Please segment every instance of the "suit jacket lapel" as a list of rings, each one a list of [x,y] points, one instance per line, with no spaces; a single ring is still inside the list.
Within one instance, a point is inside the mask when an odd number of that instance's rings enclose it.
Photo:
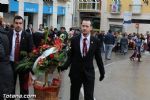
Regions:
[[[9,35],[9,41],[10,53],[12,49],[12,44],[13,40],[12,42],[13,38],[13,34],[14,34],[13,30],[11,30],[8,35]]]
[[[22,44],[22,42],[24,38],[25,33],[22,31],[21,36],[20,44]]]
[[[94,37],[90,36],[90,42],[89,46],[90,44],[89,49],[86,56],[88,55],[93,47],[93,38]]]
[[[79,35],[77,39],[77,45],[78,51],[80,55],[81,59],[82,58],[82,54],[80,48],[80,41],[81,35]]]

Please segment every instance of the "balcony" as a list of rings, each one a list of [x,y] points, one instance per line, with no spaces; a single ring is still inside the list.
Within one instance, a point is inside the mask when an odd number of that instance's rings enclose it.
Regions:
[[[133,4],[135,5],[131,4],[133,5],[128,5],[130,6],[130,10],[132,13],[133,14],[141,14],[142,10],[142,5],[140,4],[135,4],[137,5]]]
[[[121,5],[119,4],[111,4],[110,7],[110,13],[113,14],[120,14],[121,10]]]
[[[78,10],[81,12],[95,12],[100,13],[100,7],[101,9],[100,5],[100,3],[101,5],[100,0],[78,0]]]

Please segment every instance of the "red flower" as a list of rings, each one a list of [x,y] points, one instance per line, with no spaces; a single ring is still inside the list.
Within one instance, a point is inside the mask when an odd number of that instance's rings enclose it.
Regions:
[[[54,40],[54,45],[58,50],[59,52],[62,48],[62,43],[61,39],[58,38]]]
[[[32,52],[34,53],[32,54],[38,54],[38,49],[36,48],[34,48]]]
[[[38,62],[38,65],[42,66],[43,62],[44,64],[44,59],[42,58],[40,58]]]
[[[50,54],[49,56],[51,60],[52,59],[54,58],[54,54]]]

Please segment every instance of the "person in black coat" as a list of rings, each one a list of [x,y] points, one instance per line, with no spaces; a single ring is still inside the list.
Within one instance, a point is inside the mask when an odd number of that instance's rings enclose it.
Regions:
[[[14,88],[13,82],[14,82],[13,76],[13,72],[11,66],[9,62],[9,41],[5,31],[4,32],[4,28],[1,26],[2,24],[0,20],[0,100],[4,100],[5,94],[7,95],[8,94],[12,93],[12,92]]]
[[[69,74],[71,82],[71,87],[70,100],[79,100],[79,97],[80,89],[83,83],[84,91],[84,100],[94,100],[94,95],[93,97],[94,90],[95,72],[93,62],[94,57],[95,57],[100,73],[100,79],[98,80],[102,81],[104,77],[105,73],[104,67],[101,55],[99,46],[99,42],[97,38],[91,35],[90,32],[92,29],[92,24],[90,20],[88,19],[83,19],[81,26],[82,32],[80,35],[76,36],[71,39],[71,44],[70,48],[71,48],[68,54],[68,59],[63,66],[59,66],[58,69],[60,71],[66,70],[70,65],[70,72]]]
[[[12,30],[8,33],[8,37],[10,42],[9,41],[10,47],[10,52],[9,50],[10,56],[10,60],[14,74],[14,86],[16,86],[16,83],[17,75],[19,76],[20,90],[20,94],[24,95],[29,93],[28,88],[29,72],[31,70],[21,71],[16,71],[17,64],[23,59],[21,53],[21,51],[27,52],[28,56],[31,53],[33,45],[33,42],[31,34],[26,32],[27,31],[23,31],[23,18],[20,16],[15,16],[14,19],[14,30]],[[15,90],[14,88],[13,94],[15,94]],[[21,99],[25,100],[25,98],[21,98]],[[19,40],[17,40],[17,38],[18,36]],[[18,49],[19,49],[20,50],[16,50],[16,48]],[[18,44],[19,44],[19,48],[18,48]],[[15,42],[18,41],[17,43]]]

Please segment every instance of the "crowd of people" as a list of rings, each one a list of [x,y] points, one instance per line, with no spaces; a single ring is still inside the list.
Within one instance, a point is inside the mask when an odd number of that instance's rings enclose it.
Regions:
[[[110,30],[106,33],[103,31],[99,33],[96,33],[95,36],[99,38],[101,45],[101,52],[105,52],[105,59],[107,60],[111,60],[111,55],[112,51],[117,52],[118,52],[125,55],[128,51],[129,49],[134,50],[133,54],[131,55],[130,60],[135,60],[135,58],[138,58],[139,63],[141,60],[140,61],[141,56],[141,52],[148,51],[150,52],[150,33],[148,32],[145,34],[133,33],[129,33],[123,32],[125,33],[117,32],[113,32]]]
[[[20,71],[16,70],[17,66],[19,63],[23,58],[20,53],[21,51],[25,51],[27,54],[29,58],[31,54],[34,47],[38,47],[46,35],[47,32],[48,34],[48,39],[52,40],[58,37],[63,38],[63,43],[64,45],[70,43],[70,50],[68,53],[68,58],[64,65],[58,67],[58,71],[62,71],[66,69],[70,66],[70,74],[69,74],[71,82],[71,87],[70,100],[79,100],[79,91],[82,85],[83,84],[85,91],[85,100],[94,100],[94,95],[93,97],[94,89],[94,85],[95,75],[93,61],[94,55],[100,72],[100,76],[99,80],[101,81],[104,79],[105,73],[104,67],[103,63],[99,46],[100,43],[97,38],[91,35],[90,33],[92,29],[92,24],[91,20],[87,19],[83,19],[82,23],[81,24],[81,28],[70,28],[69,32],[66,31],[65,27],[60,27],[60,31],[56,28],[50,27],[49,29],[48,27],[44,28],[42,24],[39,25],[39,29],[35,32],[31,24],[29,24],[27,29],[25,31],[24,28],[23,19],[22,17],[18,15],[14,17],[13,22],[13,26],[8,26],[6,27],[3,23],[3,18],[0,19],[0,68],[0,99],[4,99],[4,94],[8,94],[15,95],[16,91],[17,75],[19,78],[19,83],[20,93],[21,95],[25,95],[29,94],[29,86],[28,82],[30,74],[30,73],[34,74],[32,70],[32,68],[28,70],[22,70]],[[28,100],[28,98],[20,98],[20,100]],[[16,98],[11,98],[9,99],[13,100]]]
[[[21,54],[19,54],[23,51],[27,52],[27,56],[28,54],[29,58],[32,52],[33,48],[37,47],[41,45],[42,41],[45,37],[45,28],[44,30],[42,23],[39,27],[39,30],[35,31],[34,30],[32,26],[32,24],[29,24],[27,29],[25,31],[24,28],[23,23],[24,19],[20,16],[15,16],[13,20],[13,25],[11,26],[9,25],[5,25],[3,21],[4,20],[1,16],[0,19],[0,81],[0,100],[3,100],[4,94],[15,94],[17,77],[19,77],[20,94],[24,95],[29,93],[29,86],[28,82],[30,75],[30,73],[34,74],[32,70],[32,68],[28,70],[24,71],[20,71],[16,70],[18,64],[23,58]],[[52,41],[54,37],[55,38],[62,36],[64,39],[63,43],[66,44],[67,44],[68,37],[68,33],[66,31],[65,27],[61,27],[60,31],[58,31],[55,27],[54,31],[52,27],[48,30],[48,36]],[[25,100],[28,98],[20,98],[20,100]],[[11,98],[11,100],[15,99],[16,98]]]
[[[100,73],[100,81],[104,80],[105,72],[103,62],[101,55],[101,53],[105,53],[105,60],[111,60],[112,51],[121,53],[125,55],[129,49],[133,49],[134,53],[130,56],[130,60],[135,60],[136,57],[140,63],[141,59],[141,52],[144,52],[145,50],[150,51],[150,34],[148,31],[145,35],[136,33],[130,34],[118,32],[112,32],[110,29],[106,34],[104,31],[91,33],[92,29],[92,22],[88,19],[83,19],[81,24],[81,28],[70,28],[69,32],[67,32],[65,27],[61,27],[60,30],[52,27],[48,28],[48,27],[44,28],[42,24],[39,25],[39,28],[36,32],[33,28],[32,24],[29,24],[27,29],[24,30],[23,22],[23,18],[20,16],[15,16],[13,21],[13,25],[4,25],[2,16],[0,19],[0,74],[0,80],[4,80],[0,82],[0,99],[2,99],[4,94],[15,94],[15,90],[17,77],[18,75],[19,77],[20,94],[24,95],[29,93],[28,89],[29,89],[28,83],[30,72],[33,74],[32,69],[25,71],[16,71],[16,68],[19,61],[21,61],[22,57],[20,54],[20,51],[26,51],[29,57],[34,47],[38,47],[42,41],[45,37],[45,29],[48,33],[48,37],[52,40],[58,37],[64,38],[63,45],[70,43],[70,50],[68,54],[68,60],[63,66],[59,66],[58,69],[59,71],[63,71],[67,69],[71,64],[70,74],[69,74],[71,82],[71,87],[70,100],[79,100],[79,91],[83,83],[85,91],[85,100],[94,100],[93,96],[94,88],[94,83],[95,77],[93,63],[93,57],[95,56]],[[22,100],[26,100],[23,97]]]

